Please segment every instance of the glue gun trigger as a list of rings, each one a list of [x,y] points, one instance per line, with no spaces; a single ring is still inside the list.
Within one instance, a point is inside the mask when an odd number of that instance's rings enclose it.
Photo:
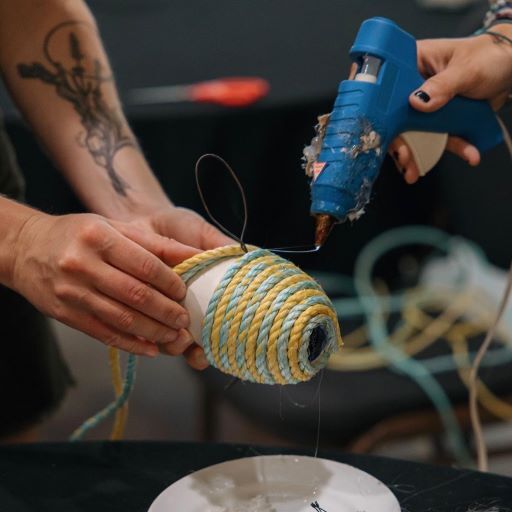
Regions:
[[[439,133],[412,131],[401,133],[401,136],[409,148],[413,157],[419,172],[420,176],[425,176],[440,160],[446,148],[448,140],[448,134],[444,133]]]

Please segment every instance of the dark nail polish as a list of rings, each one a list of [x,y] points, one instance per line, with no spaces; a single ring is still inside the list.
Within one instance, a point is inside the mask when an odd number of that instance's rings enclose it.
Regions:
[[[399,155],[398,151],[393,151],[392,155],[395,160],[398,161],[399,159]]]
[[[414,93],[415,97],[416,96],[425,103],[427,103],[429,102],[431,98],[430,97],[426,92],[422,90],[419,90]]]

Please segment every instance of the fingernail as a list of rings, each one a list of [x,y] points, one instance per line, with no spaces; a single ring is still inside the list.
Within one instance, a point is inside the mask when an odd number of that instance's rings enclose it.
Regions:
[[[193,342],[193,338],[189,331],[185,329],[181,329],[177,338],[176,342],[180,344],[184,344],[191,343]]]
[[[422,90],[418,90],[413,94],[417,97],[422,101],[425,103],[427,103],[429,102],[431,98],[430,98],[429,94]]]
[[[158,347],[155,344],[154,346],[150,346],[145,349],[144,354],[147,356],[152,357],[156,357],[159,351]]]
[[[178,316],[176,322],[176,327],[179,328],[184,328],[188,327],[189,323],[189,318],[188,314],[182,314]]]
[[[177,339],[179,334],[178,331],[176,331],[172,330],[174,331],[170,331],[163,337],[162,341],[166,343],[173,342]]]
[[[178,295],[178,300],[180,300],[180,301],[185,299],[187,294],[187,288],[185,284],[184,284],[182,288],[179,290]]]
[[[196,356],[194,357],[195,361],[196,364],[200,366],[209,366],[209,364],[210,364],[205,355],[204,352],[198,352]]]

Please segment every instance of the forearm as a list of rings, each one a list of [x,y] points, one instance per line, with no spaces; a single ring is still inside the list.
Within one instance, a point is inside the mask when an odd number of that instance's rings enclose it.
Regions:
[[[13,271],[15,263],[15,258],[19,238],[25,226],[35,218],[45,214],[9,199],[0,195],[0,284],[5,286],[12,287],[13,283]]]
[[[169,202],[146,162],[122,112],[109,64],[101,43],[93,17],[83,3],[77,0],[19,0],[0,3],[0,66],[11,95],[57,166],[64,174],[87,207],[109,217],[128,220],[134,216],[147,213]]]

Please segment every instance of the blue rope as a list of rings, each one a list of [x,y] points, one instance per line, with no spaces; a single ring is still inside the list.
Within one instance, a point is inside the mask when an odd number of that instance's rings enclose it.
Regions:
[[[70,441],[77,441],[82,440],[89,431],[95,428],[106,419],[112,415],[126,403],[134,387],[136,375],[137,357],[133,354],[129,354],[128,357],[122,391],[120,395],[103,409],[87,420],[73,432],[70,438]]]

